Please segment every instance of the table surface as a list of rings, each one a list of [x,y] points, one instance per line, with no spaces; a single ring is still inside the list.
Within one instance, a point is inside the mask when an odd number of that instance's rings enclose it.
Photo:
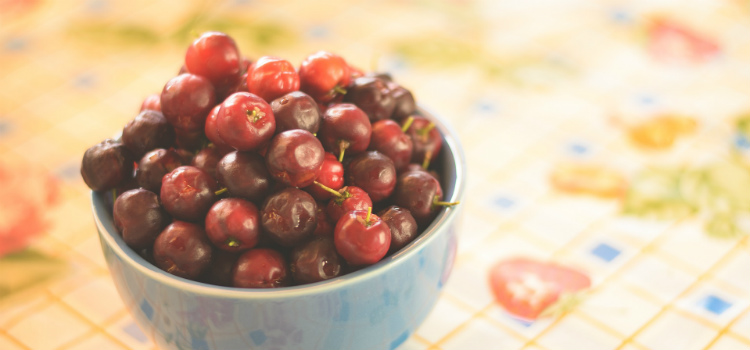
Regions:
[[[0,253],[31,245],[0,258],[0,350],[155,349],[122,305],[104,263],[91,214],[88,192],[79,174],[81,156],[86,148],[113,134],[136,115],[143,97],[156,92],[179,70],[186,47],[196,34],[213,28],[233,35],[246,56],[277,55],[297,64],[308,54],[321,49],[337,52],[362,69],[386,71],[415,93],[416,99],[446,118],[459,133],[468,158],[468,180],[456,262],[450,279],[430,317],[399,349],[750,349],[750,173],[748,169],[750,93],[750,2],[738,0],[698,1],[497,1],[485,0],[423,1],[236,1],[207,2],[86,0],[76,1],[0,0],[0,195]],[[511,293],[495,298],[489,282],[490,271],[512,264],[516,256],[532,261],[517,270],[525,279],[500,278],[498,285]],[[552,277],[558,270],[588,277],[590,287],[574,292]],[[542,308],[555,301],[543,314],[523,314],[517,306],[524,303]]]

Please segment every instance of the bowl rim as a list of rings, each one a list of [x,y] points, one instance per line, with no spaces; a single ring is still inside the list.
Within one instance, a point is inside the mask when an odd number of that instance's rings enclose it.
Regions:
[[[463,206],[444,208],[423,233],[398,252],[374,264],[351,273],[328,280],[302,285],[269,289],[247,289],[214,285],[187,279],[167,273],[148,262],[125,244],[121,237],[117,234],[111,219],[106,222],[102,220],[101,215],[107,216],[106,206],[102,204],[101,194],[90,190],[92,211],[100,239],[118,258],[141,273],[168,286],[206,296],[225,298],[256,299],[273,299],[322,293],[354,284],[366,279],[376,277],[389,269],[384,266],[393,267],[405,262],[411,256],[419,253],[420,249],[435,239],[441,226],[446,222],[452,221]],[[443,136],[443,147],[452,151],[455,165],[455,186],[448,201],[453,202],[463,200],[466,184],[466,158],[455,131],[446,121],[419,104],[417,113],[429,116]]]

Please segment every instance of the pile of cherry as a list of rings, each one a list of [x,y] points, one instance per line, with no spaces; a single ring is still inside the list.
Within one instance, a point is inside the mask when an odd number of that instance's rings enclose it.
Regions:
[[[297,69],[285,59],[264,55],[253,62],[241,56],[233,39],[223,33],[207,32],[190,44],[180,74],[167,82],[160,95],[147,96],[138,115],[124,127],[120,140],[107,139],[85,151],[80,174],[93,191],[111,191],[114,224],[126,244],[154,265],[174,275],[213,284],[251,288],[279,287],[327,280],[375,263],[410,243],[432,222],[441,207],[457,204],[442,202],[442,191],[436,173],[426,170],[439,154],[443,141],[433,122],[418,114],[412,94],[383,74],[367,74],[348,65],[342,57],[323,51],[308,56]]]

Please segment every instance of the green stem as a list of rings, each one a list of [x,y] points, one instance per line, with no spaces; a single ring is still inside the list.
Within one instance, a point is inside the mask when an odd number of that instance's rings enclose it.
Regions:
[[[225,243],[228,247],[239,247],[241,242],[235,238],[233,237],[228,237]]]
[[[333,89],[334,92],[338,94],[345,95],[347,92],[347,90],[341,86],[340,85],[336,85]]]
[[[343,195],[339,192],[331,188],[324,185],[317,181],[314,181],[314,184],[318,186],[322,189],[332,194],[337,197],[342,197]]]
[[[344,140],[340,140],[339,143],[339,149],[340,151],[338,160],[339,162],[343,162],[344,155],[345,151],[350,145],[349,141]]]
[[[367,216],[366,214],[365,222],[365,226],[368,227],[372,225],[371,221],[370,223],[370,219],[372,212],[372,207],[368,207]]]
[[[409,116],[404,123],[402,127],[402,130],[404,133],[408,131],[414,120],[414,118],[413,116]]]
[[[222,194],[227,192],[228,190],[229,189],[225,187],[220,189],[216,191],[215,190],[215,195],[217,196],[222,195]]]
[[[439,201],[438,196],[435,196],[432,203],[432,207],[434,208],[440,206],[454,206],[460,204],[460,201],[452,202]]]
[[[427,170],[430,164],[431,159],[432,155],[432,151],[430,150],[426,152],[425,155],[424,159],[422,163],[422,168],[426,170]]]

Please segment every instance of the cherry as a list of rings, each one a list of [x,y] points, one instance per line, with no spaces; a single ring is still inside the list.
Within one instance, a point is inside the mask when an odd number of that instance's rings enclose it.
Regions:
[[[196,154],[192,160],[191,165],[201,169],[208,173],[212,178],[217,179],[216,170],[218,162],[228,153],[227,149],[215,146],[207,147],[201,150]]]
[[[428,163],[424,164],[411,163],[407,165],[403,171],[402,170],[401,174],[413,171],[419,171],[426,172],[440,182],[440,178],[439,174],[435,171],[433,170],[429,170],[424,167],[425,165],[429,165],[429,161]]]
[[[354,80],[353,84],[349,87],[343,101],[352,103],[356,105],[367,114],[371,122],[382,120],[389,119],[393,113],[395,106],[395,100],[392,95],[386,81],[375,77],[361,77]]]
[[[321,184],[336,191],[342,188],[344,184],[344,167],[333,154],[326,152],[323,161],[320,172],[315,180],[316,181]],[[330,199],[333,194],[317,185],[313,184],[304,188],[304,190],[311,194],[316,200],[324,201]]]
[[[156,238],[167,225],[170,221],[168,215],[160,205],[159,200],[156,194],[150,191],[143,189],[133,189],[120,194],[114,202],[113,211],[113,215],[114,225],[120,233],[125,243],[133,249],[138,250],[152,246]]]
[[[370,122],[366,114],[355,105],[346,103],[336,104],[327,109],[323,116],[320,131],[320,135],[321,141],[325,149],[339,156],[339,161],[342,162],[344,153],[355,154],[365,151],[369,145],[372,131]]]
[[[369,151],[358,155],[351,160],[346,169],[346,179],[347,183],[361,188],[368,193],[374,203],[379,202],[389,197],[393,191],[396,185],[397,174],[393,163],[390,158],[379,152],[375,151]]]
[[[235,198],[226,198],[218,201],[210,208],[206,217],[205,222],[206,232],[208,237],[215,246],[225,251],[237,252],[253,248],[258,242],[260,232],[259,219],[260,214],[257,208],[253,203],[243,199]]]
[[[200,281],[206,283],[215,285],[231,287],[232,286],[233,272],[233,268],[237,261],[240,253],[230,252],[220,249],[218,249],[213,251],[211,264],[206,272],[201,277]]]
[[[218,132],[218,128],[216,123],[221,105],[222,104],[218,104],[210,111],[206,119],[204,127],[204,131],[205,135],[209,141],[218,147],[227,149],[231,147],[225,143],[223,139],[219,136]]]
[[[239,51],[234,40],[226,34],[218,32],[206,32],[196,39],[192,43],[188,48],[185,57],[185,66],[189,72],[207,78],[217,88],[225,86],[232,82],[234,78],[240,75],[241,69]]]
[[[317,282],[330,279],[341,275],[342,271],[342,260],[337,252],[332,236],[330,237],[317,237],[295,248],[292,252],[290,259],[290,271],[294,281],[298,284],[305,284]]]
[[[330,220],[325,210],[325,204],[318,202],[316,210],[316,220],[317,222],[315,230],[313,232],[313,236],[333,236],[333,225]]]
[[[284,258],[279,252],[272,249],[259,248],[249,250],[241,255],[236,262],[233,273],[233,286],[243,288],[275,288],[289,285],[290,279],[287,264]]]
[[[116,187],[127,179],[133,175],[134,157],[124,144],[111,139],[107,139],[87,149],[84,154],[81,166],[81,174],[84,181],[88,187],[95,191],[102,191],[109,190]]]
[[[209,209],[215,201],[217,196],[215,193],[218,189],[216,181],[205,171],[193,166],[180,166],[164,176],[160,193],[162,203],[165,208],[171,215],[180,220],[198,222],[204,219]]]
[[[145,110],[152,110],[161,112],[161,106],[160,95],[158,94],[151,94],[146,97],[142,103],[139,112],[143,112]]]
[[[262,56],[255,62],[252,70],[248,72],[247,81],[248,91],[259,96],[269,102],[290,92],[299,90],[300,86],[300,78],[294,66],[288,61],[277,57],[269,56]]]
[[[316,215],[317,205],[314,199],[308,193],[293,187],[288,187],[267,197],[262,207],[261,218],[261,224],[266,233],[276,242],[285,247],[291,247],[303,241],[309,237],[315,229],[317,224]]]
[[[441,201],[443,195],[441,187],[438,181],[425,171],[413,171],[401,174],[398,178],[395,190],[393,194],[393,203],[410,211],[410,212],[420,226],[424,226],[429,224],[437,214],[438,209],[444,206],[452,206],[459,203],[455,202],[450,203]]]
[[[413,151],[411,161],[417,163],[421,163],[426,170],[430,161],[434,161],[437,157],[442,146],[442,137],[439,131],[435,128],[435,124],[426,118],[419,116],[415,116],[412,125],[408,128],[407,133],[412,139],[413,145]]]
[[[403,171],[411,160],[413,148],[412,138],[403,131],[408,129],[413,119],[408,119],[403,127],[398,125],[394,120],[381,120],[372,124],[372,134],[369,149],[381,152],[392,160],[397,171]]]
[[[378,216],[371,213],[371,206],[367,211],[363,210],[357,210],[348,212],[338,220],[334,232],[334,241],[337,252],[350,264],[355,265],[371,265],[381,260],[387,253],[389,249],[391,238],[390,228]]]
[[[402,248],[415,239],[418,234],[418,229],[417,222],[408,210],[394,205],[393,205],[381,211],[378,215],[388,226],[391,233],[391,242],[389,250],[389,254],[394,253]]]
[[[179,153],[173,149],[166,150],[159,148],[151,151],[145,154],[140,160],[135,175],[136,180],[139,186],[155,193],[160,193],[163,177],[178,167],[184,165],[183,160]]]
[[[182,74],[173,78],[167,82],[162,91],[160,99],[163,114],[167,119],[176,129],[191,130],[195,130],[202,129],[205,124],[205,119],[208,113],[215,105],[215,91],[214,87],[208,79],[197,75],[189,74]]]
[[[391,95],[395,102],[395,106],[391,118],[397,121],[402,121],[416,113],[416,104],[413,96],[410,91],[395,83],[389,81],[388,85]]]
[[[275,119],[270,105],[258,96],[250,93],[242,92],[238,92],[228,97],[221,105],[216,122],[219,137],[228,145],[242,151],[256,150],[266,142],[273,136],[275,129]]]
[[[309,56],[303,60],[299,69],[300,85],[300,90],[310,95],[318,102],[328,102],[332,101],[340,95],[346,93],[345,89],[350,83],[351,77],[350,68],[344,59],[337,55],[323,51],[319,51]]]
[[[171,274],[188,279],[195,280],[208,270],[211,263],[212,255],[212,246],[206,236],[204,229],[199,225],[182,221],[174,221],[163,230],[155,239],[153,251],[153,256],[156,266]]]
[[[265,165],[263,158],[257,154],[252,152],[246,152],[234,151],[225,155],[219,162],[216,167],[217,180],[228,189],[228,192],[233,196],[241,197],[259,203],[265,198],[271,188],[272,182],[271,177]]]
[[[144,110],[124,127],[122,133],[122,142],[131,152],[135,157],[139,158],[149,151],[156,148],[167,148],[173,145],[175,138],[175,131],[161,112],[152,110]]]
[[[300,91],[295,91],[286,94],[272,101],[271,105],[276,121],[276,133],[294,129],[304,129],[314,134],[318,132],[320,124],[321,113],[317,104],[312,97]]]
[[[329,218],[335,222],[347,212],[354,210],[363,210],[372,206],[372,201],[367,193],[361,188],[354,186],[346,186],[337,191],[326,187],[320,183],[316,183],[316,185],[335,195],[328,203],[326,207],[326,212]]]
[[[325,153],[323,147],[318,139],[308,131],[299,129],[285,131],[273,137],[266,153],[266,163],[269,173],[278,181],[289,186],[300,187],[304,187],[312,184],[315,179],[320,173],[324,158]]]

